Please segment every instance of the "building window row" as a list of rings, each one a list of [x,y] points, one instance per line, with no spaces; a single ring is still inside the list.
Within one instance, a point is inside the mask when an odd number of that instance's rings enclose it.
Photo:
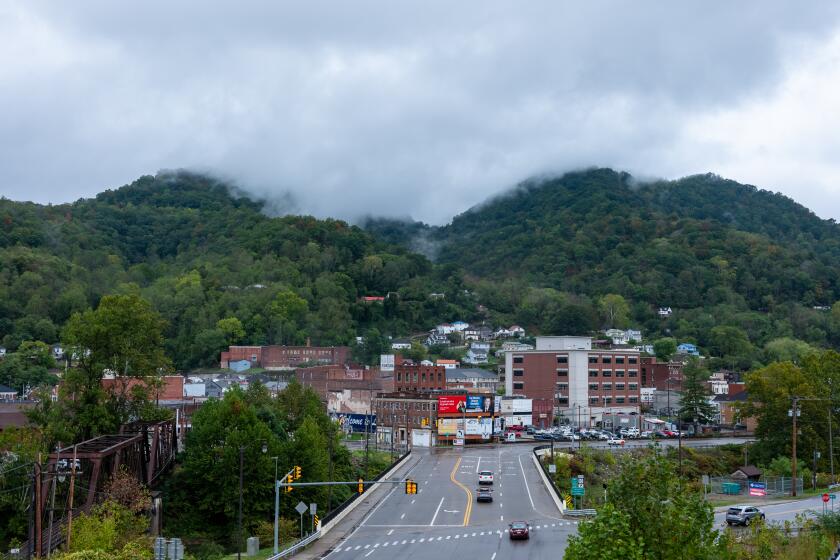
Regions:
[[[514,390],[523,390],[524,388],[524,383],[518,382],[514,382],[513,385]]]
[[[524,376],[524,370],[520,369],[514,369],[513,372],[514,377],[520,377]]]
[[[568,369],[557,369],[557,376],[560,377],[568,377]]]
[[[560,364],[567,364],[568,362],[568,356],[564,356],[557,356],[557,363]]]
[[[513,363],[517,364],[521,364],[524,363],[524,358],[521,356],[514,356],[513,359]]]
[[[599,356],[595,355],[588,355],[588,363],[591,364],[603,363],[604,364],[609,364],[613,363],[613,357],[616,364],[625,364],[625,356],[618,356],[602,355],[599,362]],[[627,363],[632,364],[638,364],[638,357],[632,356],[626,359]]]

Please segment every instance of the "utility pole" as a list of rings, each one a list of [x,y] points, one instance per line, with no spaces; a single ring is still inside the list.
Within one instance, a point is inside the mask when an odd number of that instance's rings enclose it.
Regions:
[[[73,457],[71,467],[71,473],[68,503],[68,518],[66,542],[66,549],[69,553],[70,549],[72,531],[73,511],[74,491],[74,487],[76,472],[76,444],[73,447]]]
[[[829,451],[830,467],[832,483],[836,483],[835,477],[834,464],[833,441],[832,419],[833,413],[833,387],[830,378],[828,381],[830,390],[829,393],[828,425],[829,435]]]
[[[36,550],[35,555],[36,559],[41,557],[42,549],[42,503],[41,499],[42,487],[41,456],[39,452],[38,457],[38,461],[35,466],[35,544]]]
[[[244,446],[239,446],[239,453],[240,465],[239,474],[239,493],[238,516],[238,539],[237,556],[238,560],[241,560],[242,536],[242,521],[243,499],[243,481],[244,459]]]
[[[368,410],[365,420],[365,471],[364,469],[365,478],[367,478],[368,469],[369,453],[369,436],[370,414],[370,410]]]
[[[792,455],[791,459],[792,473],[792,497],[797,497],[797,427],[798,405],[798,397],[792,397],[792,408],[791,412],[792,416]]]
[[[61,443],[59,442],[56,450],[57,456],[54,466],[54,470],[51,483],[50,509],[49,513],[48,532],[47,557],[51,558],[54,514],[56,488],[58,472],[58,468],[60,457]]]

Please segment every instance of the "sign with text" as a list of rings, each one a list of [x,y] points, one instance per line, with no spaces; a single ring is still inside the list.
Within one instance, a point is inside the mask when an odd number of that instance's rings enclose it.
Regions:
[[[749,482],[749,496],[766,496],[766,483],[762,482]]]
[[[477,435],[482,437],[482,439],[490,439],[493,427],[493,419],[489,417],[485,418],[466,418],[466,435]]]
[[[466,401],[466,395],[443,395],[438,397],[438,413],[462,413],[465,411]]]
[[[376,415],[352,414],[347,414],[337,414],[333,415],[334,420],[338,422],[342,429],[346,432],[376,433]]]
[[[488,396],[484,396],[468,395],[466,401],[466,412],[483,412],[491,415],[492,407],[492,397]]]
[[[450,435],[455,436],[459,428],[460,423],[458,419],[438,419],[438,434],[444,436]]]

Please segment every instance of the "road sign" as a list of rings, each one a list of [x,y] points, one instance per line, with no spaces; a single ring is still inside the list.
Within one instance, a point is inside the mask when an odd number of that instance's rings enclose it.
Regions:
[[[303,513],[307,511],[308,507],[307,506],[304,502],[300,501],[295,507],[295,509],[298,513],[302,515]]]
[[[836,494],[830,494],[829,496],[831,500],[835,500],[836,498]]]
[[[310,515],[315,515],[317,511],[317,504],[315,503],[310,503],[309,507],[309,511]]]
[[[557,469],[557,465],[553,463],[551,464],[549,464],[549,473],[554,474],[556,474]]]
[[[585,494],[585,488],[576,486],[571,489],[571,492],[572,496],[584,496]]]
[[[464,444],[464,439],[462,438],[456,438],[453,443],[456,446],[463,446]]]
[[[823,494],[822,497],[822,501],[825,503],[829,501],[829,498],[830,500],[829,494]]]
[[[749,482],[749,496],[756,496],[761,497],[766,496],[766,483],[762,482]]]
[[[577,486],[583,488],[584,486],[584,475],[578,475],[577,478]]]

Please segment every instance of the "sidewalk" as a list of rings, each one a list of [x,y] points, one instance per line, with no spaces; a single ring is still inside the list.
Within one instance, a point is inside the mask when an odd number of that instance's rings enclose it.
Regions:
[[[371,511],[394,487],[390,484],[384,484],[365,494],[360,504],[351,512],[334,528],[306,549],[291,557],[297,560],[313,560],[322,558],[326,555],[340,542],[351,534],[367,517]],[[399,477],[414,466],[423,456],[412,453],[406,462],[396,472],[394,476]]]

